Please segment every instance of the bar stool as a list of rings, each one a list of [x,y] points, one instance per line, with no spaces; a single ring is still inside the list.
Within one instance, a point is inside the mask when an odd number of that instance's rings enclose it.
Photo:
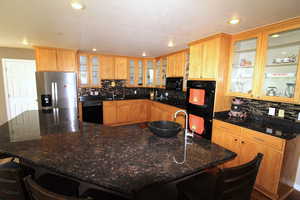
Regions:
[[[89,200],[87,199],[81,199],[74,197],[65,196],[60,194],[57,194],[42,187],[34,181],[31,177],[32,176],[28,176],[24,178],[24,181],[31,200]]]
[[[24,172],[19,164],[16,163],[12,161],[8,162],[0,165],[0,199],[4,199],[25,200],[26,198],[26,193],[24,185],[22,181],[22,179],[24,176]]]
[[[264,154],[258,153],[256,157],[251,161],[243,165],[231,168],[224,169],[220,169],[217,174],[208,173],[204,173],[194,178],[189,179],[178,184],[177,185],[180,200],[233,200],[237,199],[250,200],[254,185],[262,158]]]
[[[79,193],[79,187],[80,183],[76,181],[57,175],[49,173],[47,173],[42,175],[33,181],[38,185],[46,190],[50,191],[59,195],[61,195],[69,197],[78,197]]]

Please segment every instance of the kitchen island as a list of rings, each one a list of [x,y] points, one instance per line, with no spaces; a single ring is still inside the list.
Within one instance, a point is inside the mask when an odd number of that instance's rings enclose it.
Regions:
[[[41,111],[28,111],[23,113],[0,127],[0,152],[5,153],[20,158],[21,161],[29,165],[41,168],[113,191],[130,197],[134,192],[148,185],[156,183],[167,183],[177,181],[200,173],[205,169],[219,165],[234,158],[236,154],[199,137],[194,137],[193,142],[187,146],[187,158],[183,165],[174,163],[174,157],[179,161],[183,161],[184,151],[183,131],[177,137],[168,139],[160,138],[152,134],[149,129],[139,124],[126,126],[112,127],[79,122],[76,111],[60,109],[62,110],[55,110],[51,113],[45,113]]]

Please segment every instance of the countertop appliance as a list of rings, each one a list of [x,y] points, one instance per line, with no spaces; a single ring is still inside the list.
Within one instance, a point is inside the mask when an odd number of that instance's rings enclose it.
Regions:
[[[39,109],[43,109],[51,107],[52,109],[67,108],[70,110],[77,110],[77,78],[75,72],[36,72],[37,94],[38,92]]]
[[[191,81],[187,81],[187,90],[186,109],[189,115],[189,130],[197,134],[198,134],[207,139],[211,139],[212,129],[212,123],[214,107],[215,92],[216,82],[214,81],[193,81],[189,80]]]
[[[101,124],[103,124],[103,105],[102,101],[85,101],[84,103],[83,101],[83,106],[82,110],[83,116],[83,121],[86,122]]]
[[[166,78],[166,88],[167,90],[171,90],[182,91],[183,87],[183,77],[173,77],[169,78]]]

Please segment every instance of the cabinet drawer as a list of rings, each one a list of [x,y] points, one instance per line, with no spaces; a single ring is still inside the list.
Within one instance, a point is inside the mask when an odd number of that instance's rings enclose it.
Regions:
[[[247,138],[251,140],[259,143],[264,144],[277,150],[282,151],[284,150],[285,142],[285,140],[272,136],[262,133],[248,129],[244,128],[242,128],[242,136]]]
[[[219,129],[224,129],[222,130],[236,136],[240,136],[241,134],[241,127],[225,122],[217,120],[213,120],[213,126],[218,128]]]

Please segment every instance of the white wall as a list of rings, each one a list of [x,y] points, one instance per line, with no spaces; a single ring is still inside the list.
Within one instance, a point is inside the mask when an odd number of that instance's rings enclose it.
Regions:
[[[0,125],[7,121],[7,117],[6,110],[4,92],[3,72],[2,63],[2,58],[19,59],[35,59],[34,56],[34,51],[33,49],[29,49],[13,48],[0,47]]]

